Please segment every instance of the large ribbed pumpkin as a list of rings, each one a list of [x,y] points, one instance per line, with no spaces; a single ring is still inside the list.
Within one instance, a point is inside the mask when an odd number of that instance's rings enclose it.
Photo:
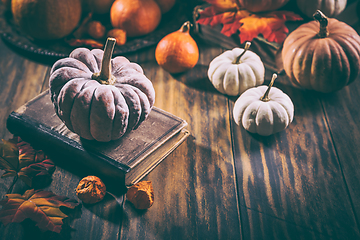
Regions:
[[[286,4],[290,0],[239,0],[238,3],[238,4],[240,7],[250,11],[251,12],[255,12],[272,11],[278,9]]]
[[[334,17],[340,14],[345,8],[347,4],[347,0],[296,0],[299,10],[307,16],[311,18],[316,10],[320,10],[321,11],[328,17]]]
[[[105,142],[118,139],[127,132],[135,128],[146,119],[154,103],[155,97],[155,92],[151,82],[144,74],[142,69],[137,63],[131,63],[125,57],[119,56],[111,59],[113,48],[115,43],[115,39],[108,39],[109,44],[107,43],[104,51],[97,49],[90,50],[85,48],[78,48],[71,52],[68,58],[61,59],[56,62],[51,69],[49,81],[52,101],[56,112],[59,117],[69,129],[85,139]]]
[[[354,81],[360,75],[360,37],[354,29],[345,23],[332,18],[327,18],[321,11],[317,11],[314,15],[315,21],[308,22],[300,26],[291,33],[286,39],[283,46],[282,55],[284,69],[291,82],[298,86],[308,89],[326,93],[335,91],[340,89]]]

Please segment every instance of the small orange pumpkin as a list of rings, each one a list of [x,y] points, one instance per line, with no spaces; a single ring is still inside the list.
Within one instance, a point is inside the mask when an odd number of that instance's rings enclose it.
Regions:
[[[189,32],[190,30],[190,21],[184,23],[180,29],[176,31],[165,36],[158,44],[155,51],[155,57],[157,62],[160,66],[166,70],[171,73],[178,73],[183,72],[192,68],[195,66],[199,58],[199,52],[198,47],[195,41],[191,36]]]
[[[114,28],[119,28],[125,30],[128,37],[135,37],[145,35],[155,30],[159,24],[162,16],[160,8],[158,4],[153,0],[134,0],[130,1],[126,0],[116,0],[112,5],[110,11],[110,15],[111,23]]]
[[[327,18],[319,9],[314,15],[315,21],[308,22],[300,26],[288,35],[283,44],[282,55],[284,69],[291,82],[298,86],[308,89],[326,93],[335,91],[340,89],[354,81],[360,74],[360,37],[354,29],[345,23],[333,18]]]

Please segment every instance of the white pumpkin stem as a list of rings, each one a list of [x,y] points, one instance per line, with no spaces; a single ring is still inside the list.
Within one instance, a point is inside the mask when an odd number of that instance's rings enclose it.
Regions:
[[[329,35],[328,28],[328,18],[319,10],[317,10],[314,15],[313,14],[314,19],[318,21],[320,25],[320,29],[318,35],[320,38],[324,38],[328,36]]]
[[[240,64],[241,62],[240,60],[241,58],[250,47],[251,46],[251,42],[246,42],[244,47],[244,51],[233,61],[233,64]]]
[[[270,90],[273,85],[274,82],[277,77],[277,75],[278,74],[274,73],[271,80],[270,84],[269,84],[268,88],[265,93],[260,99],[261,101],[268,102],[270,99],[268,95],[269,95]]]
[[[116,39],[114,38],[107,38],[106,44],[105,44],[103,57],[101,67],[101,69],[99,73],[94,73],[92,77],[92,79],[97,80],[99,83],[104,84],[111,85],[115,83],[116,79],[112,74],[111,76],[111,59],[115,44],[116,44]]]

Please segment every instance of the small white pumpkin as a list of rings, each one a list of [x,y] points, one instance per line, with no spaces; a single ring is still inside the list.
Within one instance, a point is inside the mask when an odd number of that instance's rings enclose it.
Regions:
[[[294,106],[289,96],[276,87],[271,88],[277,76],[278,75],[274,74],[268,87],[264,86],[255,87],[247,90],[236,100],[233,110],[233,116],[235,121],[239,126],[241,123],[246,130],[252,133],[256,133],[263,136],[267,136],[283,130],[292,122],[294,114]]]
[[[258,55],[248,50],[251,44],[250,42],[246,42],[244,49],[236,48],[226,51],[212,60],[209,65],[208,72],[208,76],[214,87],[220,92],[231,96],[235,96],[239,95],[248,89],[262,84],[264,80],[265,69],[263,63]]]

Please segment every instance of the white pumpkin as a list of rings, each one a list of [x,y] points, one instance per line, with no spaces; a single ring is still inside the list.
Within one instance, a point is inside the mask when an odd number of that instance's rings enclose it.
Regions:
[[[249,88],[261,85],[264,81],[265,68],[259,56],[254,53],[255,52],[248,51],[251,43],[247,42],[245,45],[244,49],[236,48],[226,51],[212,60],[209,65],[208,72],[208,76],[214,87],[220,92],[231,96],[235,96],[239,95]]]
[[[313,18],[313,14],[318,10],[319,10],[324,13],[327,17],[334,17],[338,15],[342,12],[343,12],[347,4],[347,0],[297,0],[297,5],[300,11],[304,14],[310,18]]]
[[[289,96],[276,87],[271,88],[277,76],[278,75],[274,74],[269,86],[260,86],[249,89],[242,94],[236,101],[233,110],[233,116],[235,121],[239,126],[241,123],[246,130],[252,133],[256,133],[263,136],[267,136],[283,130],[292,122],[294,114],[294,106]]]

